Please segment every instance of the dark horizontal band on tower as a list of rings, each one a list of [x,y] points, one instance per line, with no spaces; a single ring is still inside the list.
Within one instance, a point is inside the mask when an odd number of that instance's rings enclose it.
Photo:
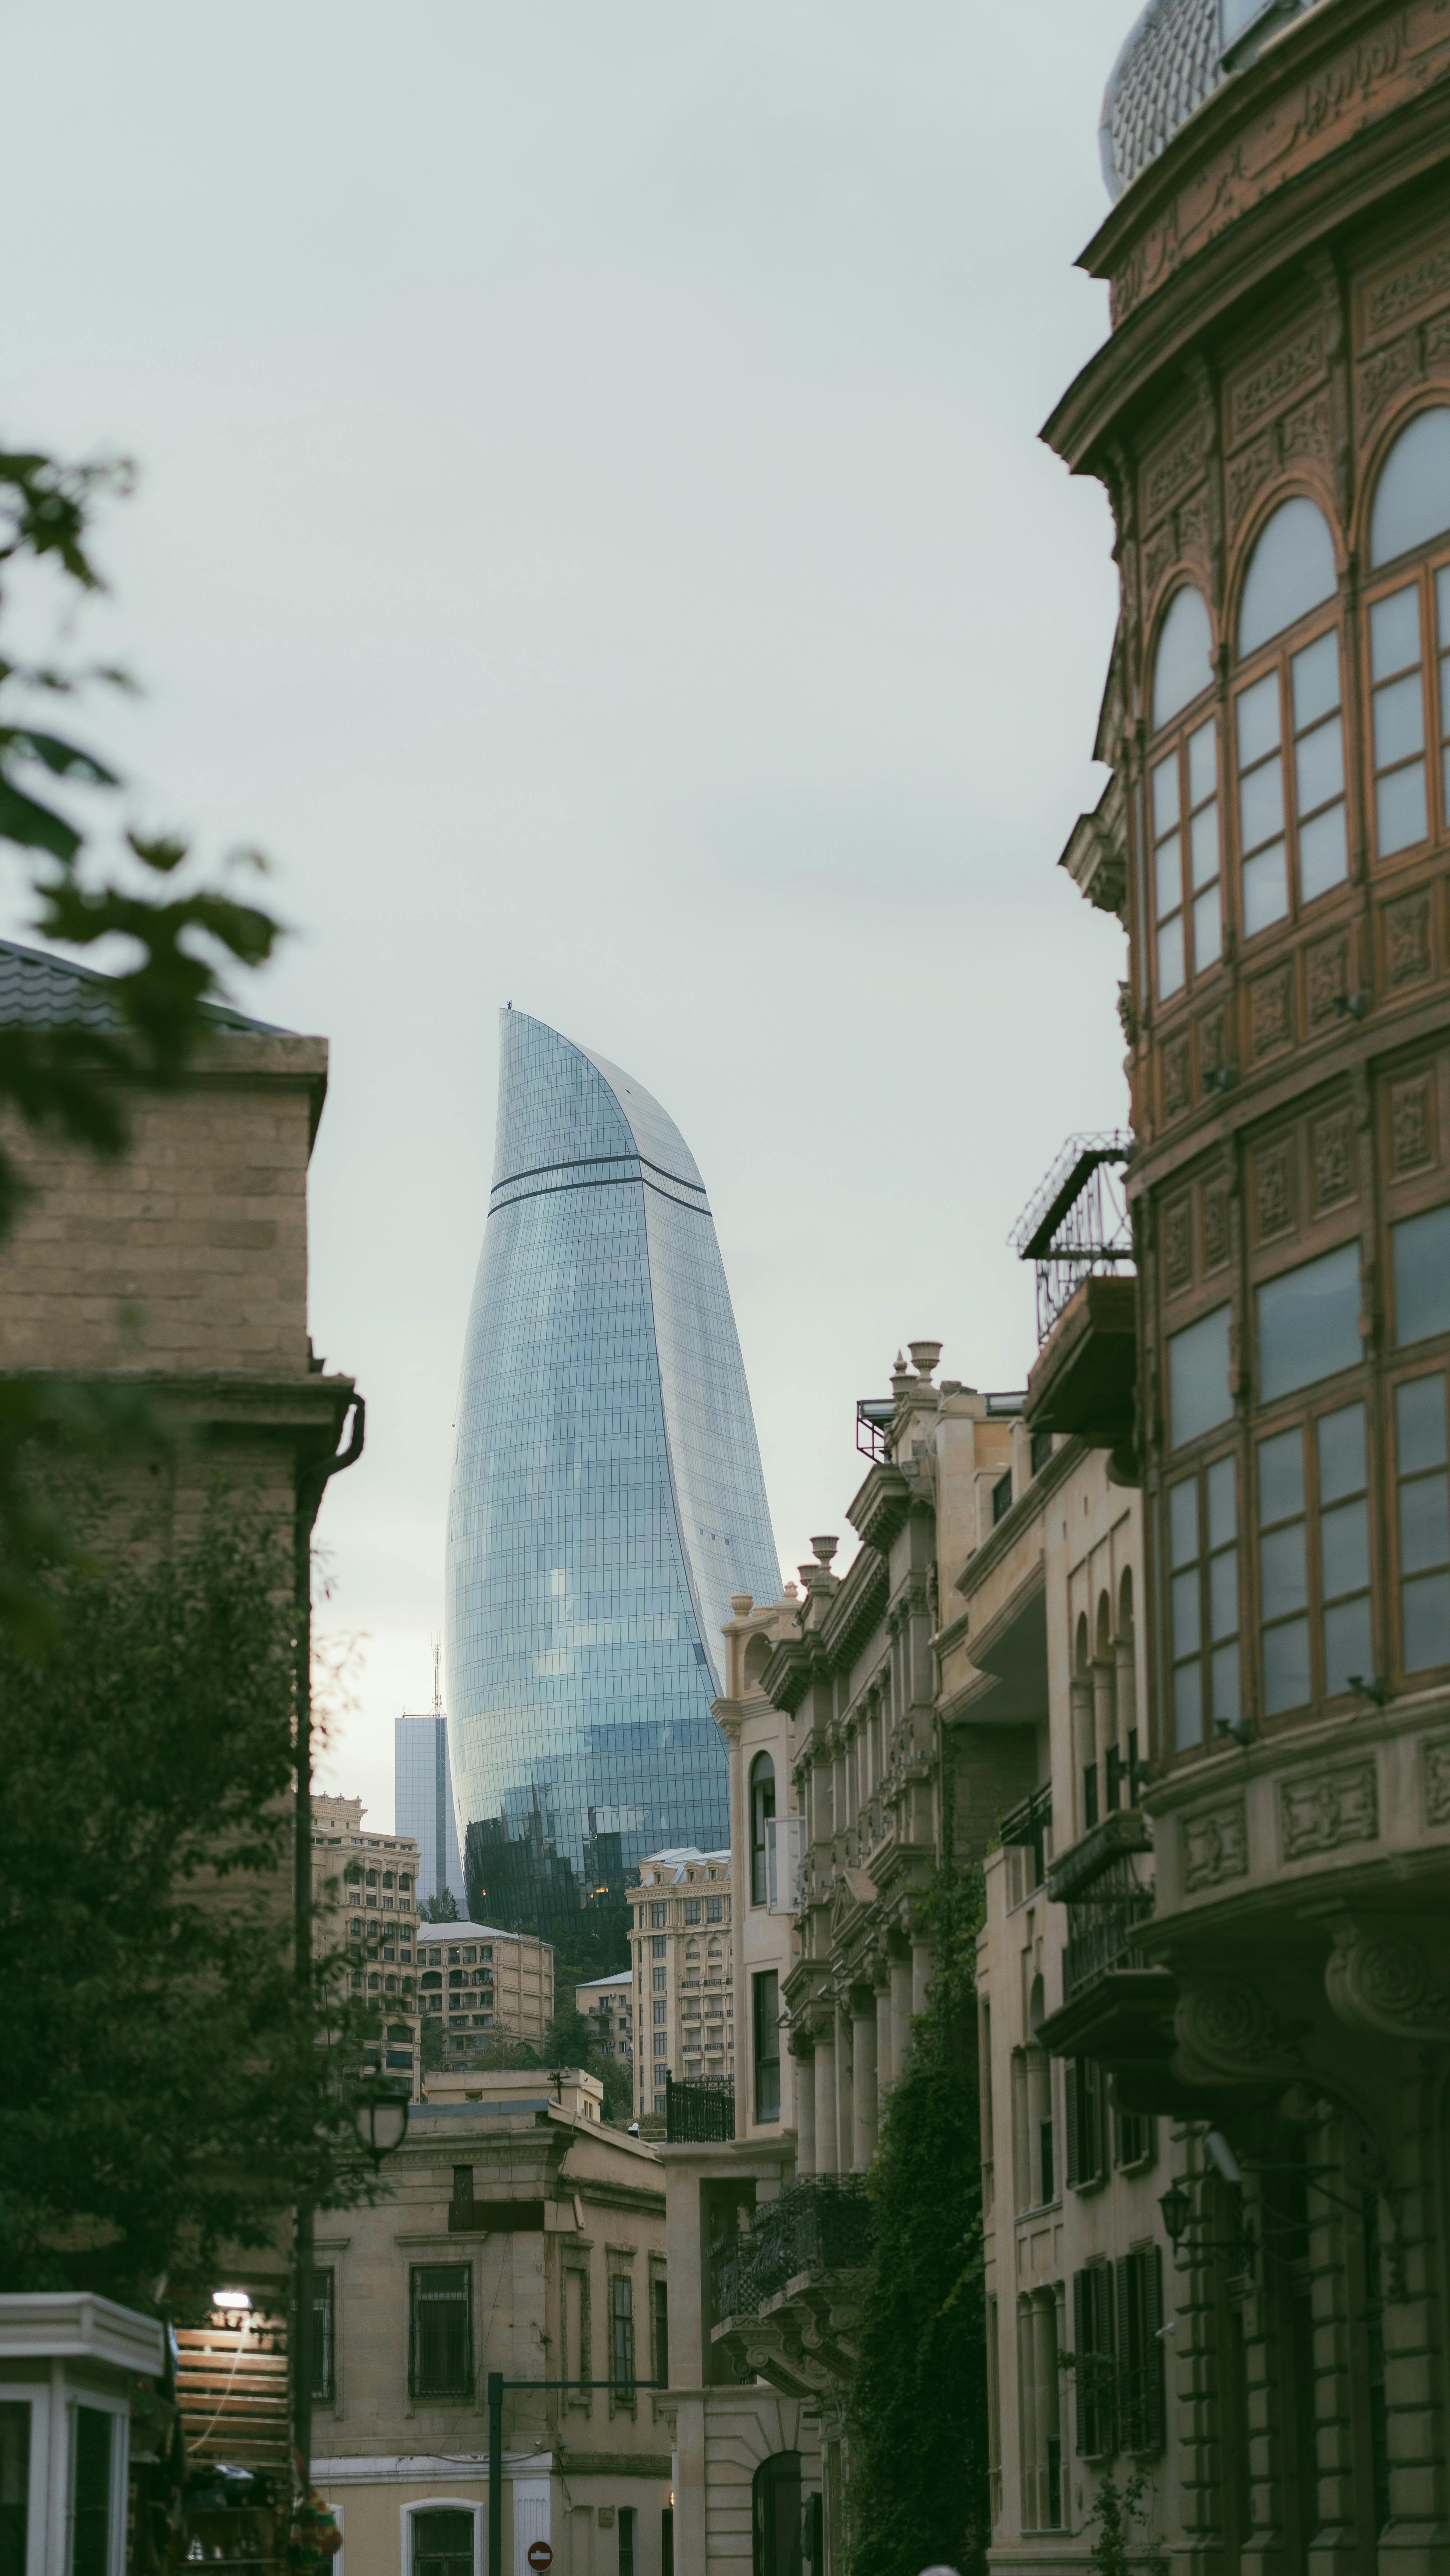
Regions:
[[[519,1192],[516,1197],[499,1200],[488,1212],[488,1217],[540,1195],[562,1194],[567,1191],[638,1185],[650,1190],[686,1212],[702,1214],[710,1221],[711,1215],[708,1205],[674,1197],[656,1183],[645,1179],[643,1172],[636,1171],[587,1180],[549,1184],[539,1189]]]
[[[606,1163],[637,1162],[678,1186],[705,1195],[704,1184],[691,1182],[654,1163],[633,1149],[616,1154],[587,1157],[564,1157],[549,1165],[527,1168],[491,1185],[490,1196],[520,1180],[539,1177],[549,1172],[592,1168]]]

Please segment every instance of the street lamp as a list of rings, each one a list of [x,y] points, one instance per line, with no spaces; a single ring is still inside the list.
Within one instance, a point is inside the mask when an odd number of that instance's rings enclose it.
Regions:
[[[1160,2196],[1159,2205],[1171,2244],[1176,2250],[1192,2217],[1192,2202],[1188,2193],[1181,2183],[1176,2182]]]
[[[382,2080],[360,2088],[354,2106],[354,2123],[362,2146],[371,2157],[376,2172],[384,2157],[400,2148],[406,2138],[409,2122],[410,2103],[407,2088]]]
[[[213,2310],[221,2314],[229,2325],[236,2327],[245,2325],[253,2304],[250,2294],[245,2289],[229,2287],[212,2291],[211,2302]]]

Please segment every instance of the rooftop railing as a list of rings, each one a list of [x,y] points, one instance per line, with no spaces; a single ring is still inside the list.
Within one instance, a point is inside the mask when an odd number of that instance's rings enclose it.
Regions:
[[[1020,1219],[1009,1241],[1021,1259],[1035,1263],[1038,1340],[1044,1342],[1084,1276],[1134,1266],[1131,1224],[1123,1186],[1123,1172],[1133,1149],[1133,1139],[1126,1130],[1071,1136]]]

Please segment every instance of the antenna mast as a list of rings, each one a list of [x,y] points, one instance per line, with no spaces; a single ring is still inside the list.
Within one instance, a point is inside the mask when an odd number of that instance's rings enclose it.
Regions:
[[[435,1644],[433,1649],[434,1671],[434,1714],[436,1718],[443,1714],[441,1687],[441,1644]]]

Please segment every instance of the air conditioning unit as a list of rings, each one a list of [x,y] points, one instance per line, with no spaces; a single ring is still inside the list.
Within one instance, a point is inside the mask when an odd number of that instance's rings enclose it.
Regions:
[[[793,1915],[800,1910],[805,1842],[805,1820],[797,1815],[765,1820],[765,1841],[767,1912],[776,1915]]]

